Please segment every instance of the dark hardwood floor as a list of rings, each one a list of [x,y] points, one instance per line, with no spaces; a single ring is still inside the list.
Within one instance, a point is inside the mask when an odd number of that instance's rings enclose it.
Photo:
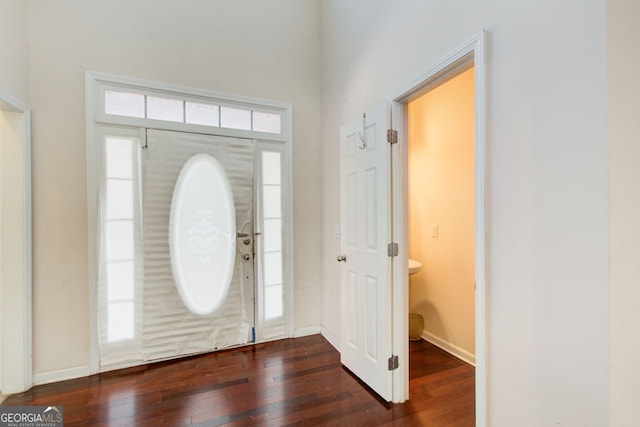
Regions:
[[[24,393],[10,396],[2,405],[44,405],[63,406],[65,426],[149,426],[164,425],[171,426],[192,425],[209,426],[226,425],[312,426],[319,425],[347,426],[382,425],[411,426],[473,426],[475,417],[474,402],[475,369],[424,341],[410,343],[410,400],[402,404],[392,405],[382,402],[341,366],[338,353],[320,334],[296,339],[290,339],[165,362],[36,387]]]

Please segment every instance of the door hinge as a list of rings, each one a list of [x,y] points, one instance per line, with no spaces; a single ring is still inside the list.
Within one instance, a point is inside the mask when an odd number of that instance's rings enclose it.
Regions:
[[[388,255],[389,257],[393,257],[398,256],[398,244],[396,243],[389,243],[388,246]]]
[[[388,360],[388,370],[391,371],[397,369],[399,366],[399,357],[396,355],[392,355]]]
[[[387,142],[391,144],[396,144],[398,141],[398,134],[397,130],[392,129],[388,129],[387,132]]]

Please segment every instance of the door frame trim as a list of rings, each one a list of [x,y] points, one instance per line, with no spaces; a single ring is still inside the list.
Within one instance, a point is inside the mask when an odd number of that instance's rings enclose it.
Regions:
[[[21,145],[20,172],[23,188],[20,200],[19,224],[10,224],[20,229],[18,252],[22,261],[18,267],[22,280],[18,283],[5,284],[0,279],[0,314],[0,393],[16,393],[28,390],[33,384],[33,362],[32,327],[33,323],[32,292],[32,197],[31,174],[31,111],[26,105],[0,90],[0,110],[16,116],[7,118],[20,129],[14,141]],[[3,325],[12,325],[4,329]],[[12,332],[7,336],[8,328]]]
[[[285,337],[294,337],[295,291],[293,254],[295,253],[293,232],[294,224],[293,185],[293,107],[291,103],[236,95],[167,83],[91,71],[87,71],[85,76],[86,174],[87,179],[88,239],[89,323],[89,366],[65,375],[53,375],[49,382],[69,379],[93,374],[100,373],[99,354],[97,298],[97,272],[98,254],[96,230],[98,221],[97,210],[98,191],[97,180],[96,132],[99,125],[109,125],[139,129],[150,128],[207,134],[217,136],[251,139],[255,142],[277,144],[282,154],[283,181],[283,219],[287,222],[283,226],[283,236],[284,257],[283,272],[284,286],[283,305]],[[190,124],[134,118],[103,114],[103,106],[100,92],[104,85],[146,93],[186,96],[194,99],[207,100],[262,111],[279,111],[282,115],[282,128],[280,134],[271,134],[249,130],[228,129],[221,127],[206,127]]]
[[[408,399],[409,383],[408,350],[408,211],[408,162],[407,103],[411,100],[456,74],[470,64],[474,66],[475,148],[475,272],[476,281],[475,302],[476,396],[476,426],[483,426],[487,425],[487,395],[486,296],[486,112],[486,46],[487,34],[485,29],[438,61],[396,92],[389,99],[392,105],[392,125],[398,132],[397,155],[393,157],[393,170],[397,179],[392,180],[394,198],[393,203],[394,218],[392,226],[400,248],[398,257],[394,258],[397,268],[393,268],[393,338],[394,354],[399,355],[401,368],[394,372],[394,402],[402,402]]]

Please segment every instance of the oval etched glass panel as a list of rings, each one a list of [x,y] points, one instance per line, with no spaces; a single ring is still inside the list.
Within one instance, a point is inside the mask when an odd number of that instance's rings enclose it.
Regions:
[[[209,154],[197,154],[189,159],[183,166],[176,183],[171,204],[169,237],[171,262],[175,283],[183,302],[191,312],[201,315],[211,314],[218,308],[228,291],[234,272],[236,246],[235,213],[232,192],[225,172],[219,162]]]

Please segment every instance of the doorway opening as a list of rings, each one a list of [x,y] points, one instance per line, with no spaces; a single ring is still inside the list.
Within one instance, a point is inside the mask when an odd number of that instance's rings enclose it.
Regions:
[[[409,312],[415,310],[426,320],[419,338],[426,338],[468,363],[475,364],[475,417],[477,426],[486,426],[486,392],[487,362],[486,357],[485,250],[485,189],[486,33],[483,31],[438,61],[392,97],[392,123],[398,134],[398,144],[394,144],[391,161],[392,175],[393,235],[399,246],[399,252],[393,272],[393,352],[399,356],[401,369],[394,373],[394,402],[401,402],[409,398]],[[430,214],[437,213],[440,217],[426,215],[423,207],[416,206],[411,214],[410,199],[424,199],[424,194],[415,194],[426,181],[437,179],[429,174],[444,166],[444,161],[436,161],[429,171],[426,164],[419,167],[426,176],[410,178],[411,162],[416,170],[419,146],[415,143],[411,148],[411,108],[417,105],[425,94],[436,94],[460,78],[465,78],[471,79],[472,114],[471,125],[472,151],[466,154],[466,164],[458,158],[447,170],[456,180],[465,175],[467,189],[472,186],[471,195],[464,199],[466,204],[448,208],[451,214],[444,213],[448,218],[442,219],[443,212],[433,211],[434,207],[440,209],[445,202],[451,204],[453,196],[452,182],[433,182],[442,192],[442,202],[432,203]],[[445,239],[462,234],[466,234],[465,247],[472,246],[472,254],[465,257],[465,279],[455,279],[466,284],[467,297],[466,310],[456,311],[466,317],[466,329],[451,324],[451,312],[442,311],[434,301],[448,299],[449,304],[458,297],[463,284],[452,285],[427,271],[426,267],[442,264],[451,271],[463,268],[455,264],[462,258],[457,256],[439,260],[433,250],[423,247],[424,241],[441,246]],[[421,272],[409,280],[409,259],[416,257],[423,265]],[[466,214],[466,233],[462,232],[462,226],[454,224],[446,225],[452,215],[457,216]],[[457,133],[458,107],[452,99],[445,99],[443,103],[454,102],[450,109],[454,112],[454,128]],[[442,147],[451,148],[451,142],[441,139]],[[423,225],[410,224],[417,221],[416,215],[422,216]],[[413,235],[420,227],[424,237]],[[410,289],[410,280],[416,289]]]
[[[429,343],[470,365],[475,366],[475,337],[474,202],[474,70],[473,66],[456,74],[407,103],[408,155],[408,207],[409,305],[409,379],[414,379],[431,372],[447,373],[450,388],[456,392],[460,408],[470,408],[459,414],[465,417],[473,417],[474,395],[474,380],[469,375],[469,368],[465,369],[433,347]]]
[[[0,395],[25,391],[30,388],[33,382],[32,367],[32,278],[31,259],[32,254],[31,193],[31,159],[30,112],[28,108],[9,96],[0,92]]]
[[[470,364],[475,365],[474,282],[474,69],[471,67],[408,102],[408,205],[409,307],[409,336],[411,340],[424,339]]]

